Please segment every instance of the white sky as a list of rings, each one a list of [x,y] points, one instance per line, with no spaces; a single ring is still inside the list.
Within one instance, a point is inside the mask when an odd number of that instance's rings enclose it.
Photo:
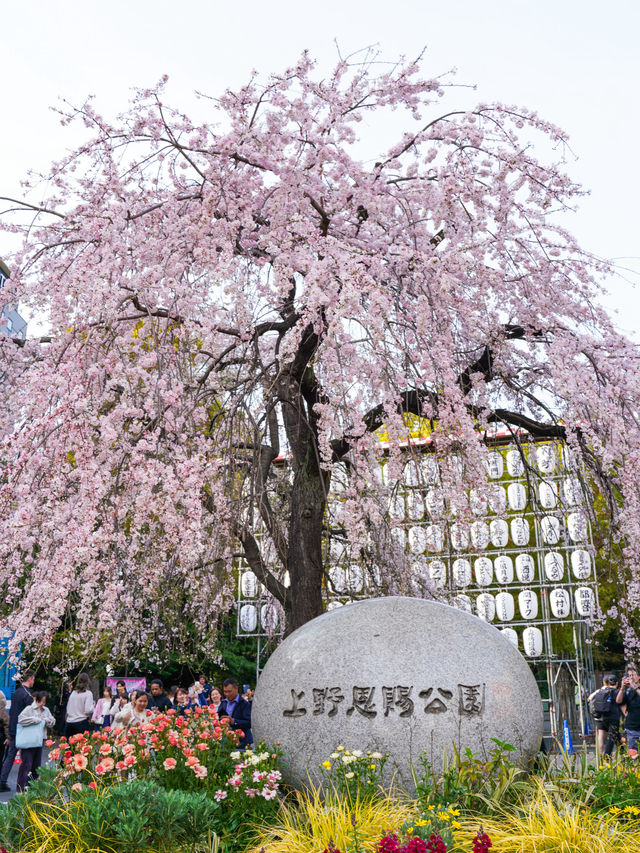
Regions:
[[[477,91],[454,90],[446,96],[449,107],[493,100],[530,107],[568,132],[576,160],[567,165],[571,176],[592,191],[568,224],[586,249],[616,261],[624,278],[612,280],[606,305],[618,313],[618,325],[631,332],[640,329],[640,293],[629,281],[640,282],[639,219],[636,208],[640,195],[638,92],[640,81],[640,4],[635,0],[530,0],[459,0],[450,4],[439,0],[325,0],[314,4],[284,0],[248,0],[244,2],[143,0],[112,0],[105,4],[74,0],[0,0],[0,19],[2,27],[0,101],[0,195],[13,196],[20,192],[19,182],[29,168],[43,169],[77,141],[75,131],[61,128],[56,115],[47,109],[63,98],[79,104],[89,94],[95,95],[97,109],[109,118],[125,108],[131,87],[152,85],[165,73],[171,76],[166,101],[189,110],[194,89],[213,95],[245,83],[252,68],[265,74],[284,69],[306,48],[327,68],[337,59],[335,39],[343,55],[376,43],[384,59],[395,60],[401,53],[413,59],[425,46],[424,76],[437,76],[456,66],[458,83],[477,83]],[[7,240],[0,235],[0,258],[10,250]]]

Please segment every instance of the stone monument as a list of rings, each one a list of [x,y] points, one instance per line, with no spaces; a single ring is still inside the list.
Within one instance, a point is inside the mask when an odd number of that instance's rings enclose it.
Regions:
[[[319,778],[319,766],[337,746],[390,753],[387,768],[405,787],[412,788],[411,764],[419,771],[419,758],[423,752],[436,770],[441,767],[445,750],[451,759],[454,745],[486,757],[494,747],[492,737],[516,746],[513,758],[525,765],[540,747],[543,724],[541,698],[534,676],[521,654],[495,627],[466,612],[438,602],[405,597],[388,597],[358,602],[330,611],[306,624],[285,639],[269,659],[258,682],[253,702],[252,725],[255,739],[282,743],[286,781],[298,787]]]

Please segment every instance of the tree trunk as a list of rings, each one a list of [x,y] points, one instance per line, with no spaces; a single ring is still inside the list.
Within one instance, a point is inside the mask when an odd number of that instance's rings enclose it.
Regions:
[[[326,499],[322,472],[317,467],[315,461],[304,466],[295,473],[291,497],[291,514],[289,526],[289,566],[290,586],[285,604],[286,635],[323,612],[322,585],[323,572],[322,549],[323,528]]]

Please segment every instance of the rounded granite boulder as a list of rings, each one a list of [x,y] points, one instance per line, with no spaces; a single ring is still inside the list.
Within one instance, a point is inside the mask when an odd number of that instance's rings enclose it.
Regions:
[[[540,747],[543,720],[541,698],[533,673],[520,653],[495,627],[468,613],[438,602],[405,597],[388,597],[358,602],[330,611],[306,624],[286,638],[269,659],[259,679],[253,701],[252,728],[256,741],[279,742],[283,751],[285,780],[298,787],[319,779],[319,766],[339,744],[350,750],[370,750],[389,754],[388,775],[408,788],[413,788],[411,766],[419,773],[423,754],[435,770],[441,768],[445,752],[451,759],[454,747],[487,756],[495,746],[494,739],[509,743],[517,749],[510,756],[525,765]]]

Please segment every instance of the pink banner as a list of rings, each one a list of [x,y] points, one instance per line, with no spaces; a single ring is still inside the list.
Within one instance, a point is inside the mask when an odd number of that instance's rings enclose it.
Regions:
[[[133,678],[123,677],[108,677],[106,680],[106,686],[110,687],[115,697],[116,691],[116,685],[118,681],[124,681],[127,693],[130,693],[132,690],[137,689],[146,690],[146,678],[144,677]]]

